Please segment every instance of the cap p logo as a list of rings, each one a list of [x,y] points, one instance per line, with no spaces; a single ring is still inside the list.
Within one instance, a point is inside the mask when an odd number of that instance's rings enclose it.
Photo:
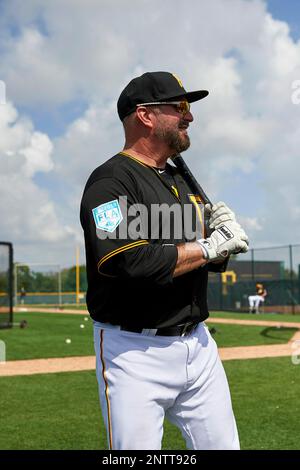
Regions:
[[[182,82],[178,76],[176,74],[172,73],[172,74],[179,84],[181,88],[182,87],[183,89],[183,85]]]

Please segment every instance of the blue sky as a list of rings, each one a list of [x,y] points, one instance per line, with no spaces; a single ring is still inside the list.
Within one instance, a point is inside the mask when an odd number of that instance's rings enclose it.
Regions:
[[[76,245],[80,246],[82,263],[84,259],[83,239],[78,214],[81,194],[86,180],[92,170],[123,147],[123,131],[116,112],[116,101],[120,92],[130,79],[148,70],[169,70],[177,73],[187,89],[207,88],[211,93],[208,98],[191,106],[195,119],[190,127],[191,147],[185,155],[190,167],[213,200],[223,200],[231,206],[249,235],[252,247],[279,245],[300,242],[297,236],[300,229],[300,199],[298,187],[300,136],[300,105],[292,101],[293,88],[300,79],[300,2],[289,0],[188,0],[184,2],[177,0],[74,0],[71,17],[68,0],[53,0],[49,3],[38,0],[0,0],[0,79],[6,83],[8,104],[0,106],[0,218],[5,221],[0,230],[0,239],[14,241],[16,261],[73,264]]]
[[[267,0],[268,9],[272,14],[273,18],[287,22],[289,26],[291,31],[291,35],[295,41],[300,38],[300,2],[297,0]]]

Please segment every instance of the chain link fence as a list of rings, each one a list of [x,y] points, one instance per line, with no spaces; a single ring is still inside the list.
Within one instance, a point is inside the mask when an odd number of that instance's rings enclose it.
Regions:
[[[247,254],[231,256],[225,273],[219,274],[209,273],[208,302],[210,310],[222,310],[248,312],[249,308],[248,296],[256,294],[256,283],[262,283],[267,293],[262,309],[265,312],[300,314],[300,244],[275,247],[251,249]],[[80,282],[76,288],[75,267],[61,270],[57,269],[54,274],[45,268],[41,269],[36,266],[15,264],[15,297],[16,305],[29,304],[58,304],[85,303],[86,279],[85,266],[80,266]],[[7,258],[3,258],[2,264],[7,277]],[[26,297],[21,298],[20,290],[23,285],[26,291]],[[2,292],[2,304],[8,302],[8,296]],[[6,306],[3,310],[8,314],[10,308]]]
[[[210,273],[209,277],[210,279],[208,291],[208,303],[211,310],[249,311],[249,303],[248,296],[256,294],[256,283],[262,283],[264,287],[267,291],[267,295],[261,309],[265,312],[300,314],[300,244],[298,245],[290,245],[266,248],[251,249],[247,254],[232,256],[228,264],[227,271],[221,274]]]

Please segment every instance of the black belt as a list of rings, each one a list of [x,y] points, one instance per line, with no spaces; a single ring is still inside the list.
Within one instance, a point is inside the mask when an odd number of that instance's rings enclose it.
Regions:
[[[198,325],[200,323],[196,323],[190,322],[191,323],[187,323],[178,325],[172,327],[162,328],[156,329],[155,335],[154,333],[153,336],[185,336],[192,332]],[[142,333],[142,332],[147,329],[141,328],[129,327],[125,326],[121,326],[120,329],[124,331],[126,331],[138,333]]]

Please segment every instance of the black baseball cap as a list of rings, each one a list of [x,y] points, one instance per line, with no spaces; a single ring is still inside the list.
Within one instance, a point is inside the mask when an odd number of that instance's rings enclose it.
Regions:
[[[187,92],[184,88],[180,79],[174,74],[169,72],[159,71],[157,72],[148,72],[131,80],[129,83],[121,93],[117,105],[118,112],[121,122],[128,115],[135,111],[137,105],[143,103],[147,103],[163,101],[170,101],[183,98],[191,103],[199,100],[205,97],[210,93],[206,90],[202,90]]]

